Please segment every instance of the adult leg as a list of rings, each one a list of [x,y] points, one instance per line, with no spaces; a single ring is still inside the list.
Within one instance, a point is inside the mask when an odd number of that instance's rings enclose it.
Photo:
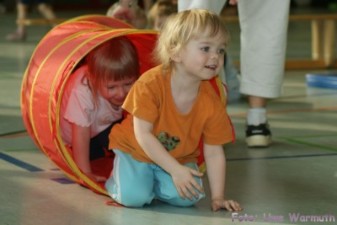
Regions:
[[[21,21],[25,20],[27,18],[28,8],[29,5],[23,2],[19,1],[18,1],[16,5],[17,7],[17,18],[16,25],[17,23],[17,28],[15,32],[8,35],[7,35],[6,39],[9,41],[22,41],[26,39],[26,28],[24,24]]]
[[[229,54],[226,54],[224,68],[224,72],[219,74],[222,81],[227,88],[227,102],[229,103],[238,102],[241,97],[240,90],[240,83],[239,79],[240,75],[238,70],[234,64]]]
[[[44,2],[43,3],[39,3],[38,5],[38,9],[39,11],[43,16],[44,17],[49,20],[57,19],[56,18],[56,16],[51,6],[51,5],[48,4]]]
[[[240,62],[241,64],[241,76],[242,76],[240,89],[241,93],[248,96],[249,108],[247,115],[247,122],[246,139],[248,147],[267,147],[271,142],[271,133],[267,124],[266,109],[268,99],[279,97],[281,93],[284,70],[285,55],[287,36],[287,32],[290,0],[267,0],[240,0],[238,3],[239,16],[241,31],[241,38],[240,42],[241,46]]]
[[[4,5],[3,1],[4,0],[0,1],[0,14],[4,14],[6,11],[7,10],[5,5]]]

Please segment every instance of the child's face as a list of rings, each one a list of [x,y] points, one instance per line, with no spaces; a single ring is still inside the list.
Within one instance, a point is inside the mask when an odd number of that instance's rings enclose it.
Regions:
[[[128,79],[117,81],[112,80],[107,82],[108,83],[103,84],[99,90],[100,95],[108,101],[109,101],[112,106],[116,107],[120,107],[123,103],[129,91],[136,79],[137,78],[128,78]]]
[[[202,34],[199,36],[191,39],[186,45],[178,54],[178,64],[182,65],[177,68],[182,68],[186,74],[188,74],[199,77],[202,80],[206,80],[210,79],[219,73],[224,63],[224,58],[226,45],[226,41],[224,36],[218,31],[218,34],[213,36]]]

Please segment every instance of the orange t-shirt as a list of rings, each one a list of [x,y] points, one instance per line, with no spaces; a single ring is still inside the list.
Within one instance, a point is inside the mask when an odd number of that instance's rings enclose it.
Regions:
[[[129,113],[122,123],[114,126],[110,134],[109,149],[117,149],[130,154],[137,160],[145,162],[153,162],[145,153],[136,140],[133,128],[133,115],[149,122],[153,124],[153,133],[174,158],[175,158],[181,163],[196,162],[200,152],[199,147],[200,140],[211,145],[220,145],[233,141],[232,125],[226,111],[226,106],[221,100],[208,81],[202,81],[200,87],[198,96],[190,112],[186,114],[181,114],[176,107],[171,92],[171,74],[163,70],[162,66],[157,66],[143,74],[136,82],[131,89],[122,107]]]

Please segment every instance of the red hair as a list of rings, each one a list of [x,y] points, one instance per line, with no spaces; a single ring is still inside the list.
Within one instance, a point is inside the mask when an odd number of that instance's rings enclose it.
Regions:
[[[114,81],[118,81],[131,78],[138,78],[140,74],[140,69],[137,51],[135,47],[132,43],[127,37],[121,36],[109,40],[100,45],[94,49],[87,55],[85,60],[88,67],[89,72],[87,75],[87,79],[89,80],[92,91],[94,96],[96,96],[98,91],[101,86],[112,80]]]

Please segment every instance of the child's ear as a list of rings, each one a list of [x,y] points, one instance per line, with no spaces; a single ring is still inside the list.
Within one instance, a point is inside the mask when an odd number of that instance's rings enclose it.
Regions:
[[[172,53],[170,59],[171,57],[171,60],[178,63],[181,62],[181,57],[179,52],[174,52],[176,53]]]

